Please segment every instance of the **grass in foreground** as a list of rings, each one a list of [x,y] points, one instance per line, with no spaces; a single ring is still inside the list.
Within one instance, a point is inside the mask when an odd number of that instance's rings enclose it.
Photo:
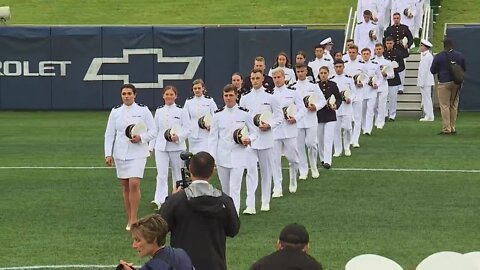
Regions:
[[[480,140],[478,136],[478,113],[461,113],[459,120],[457,136],[437,136],[441,122],[419,123],[417,118],[404,117],[374,133],[372,137],[361,137],[361,148],[354,151],[351,158],[335,158],[333,170],[321,170],[321,179],[300,182],[298,192],[292,195],[285,192],[284,198],[272,200],[272,211],[251,216],[241,216],[241,232],[236,238],[228,240],[228,269],[246,269],[259,258],[273,251],[280,230],[286,223],[297,222],[305,224],[311,235],[311,254],[324,264],[325,269],[342,269],[349,258],[366,253],[375,253],[392,258],[406,269],[411,269],[429,254],[443,250],[466,252],[477,250],[480,243],[477,234],[480,222],[476,217],[480,200],[480,173],[439,172],[341,171],[334,168],[473,169],[480,169]],[[0,267],[28,265],[77,264],[116,264],[121,257],[142,264],[131,246],[130,237],[124,230],[126,220],[122,208],[120,187],[115,179],[115,170],[99,168],[87,170],[23,169],[0,169],[0,243]],[[108,112],[1,112],[0,120],[3,125],[0,162],[4,166],[103,166],[103,134]],[[141,216],[150,213],[149,204],[154,192],[155,170],[147,169],[143,185]],[[216,177],[213,184],[219,186]]]

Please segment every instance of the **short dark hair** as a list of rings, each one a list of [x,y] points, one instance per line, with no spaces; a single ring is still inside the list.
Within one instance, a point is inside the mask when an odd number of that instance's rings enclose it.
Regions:
[[[208,179],[212,176],[214,168],[215,162],[214,158],[207,152],[201,151],[192,156],[189,167],[190,173],[194,176],[207,180]]]
[[[316,49],[320,48],[324,50],[325,48],[325,46],[320,44],[318,44],[314,46],[314,49]]]
[[[308,68],[308,66],[305,62],[303,63],[299,63],[295,65],[296,70],[297,69],[302,68]]]
[[[239,76],[243,81],[243,75],[239,72],[234,72],[232,75],[232,77],[236,75]]]
[[[369,10],[364,10],[363,15],[372,16],[372,12]]]
[[[122,85],[122,86],[120,90],[123,90],[125,88],[131,89],[134,94],[136,94],[137,91],[135,86],[132,84],[129,83],[127,84]]]
[[[347,44],[349,42],[355,42],[353,41],[355,40],[350,38],[346,40]]]
[[[392,36],[388,36],[386,39],[386,41],[395,41],[395,40]]]
[[[362,49],[361,52],[364,53],[362,52],[367,51],[371,53],[371,52],[370,48],[366,47]]]
[[[376,43],[375,45],[375,49],[377,47],[383,47],[385,46],[381,43]]]
[[[251,73],[261,73],[263,77],[263,71],[261,69],[257,69],[255,68],[253,69],[252,69]]]
[[[131,234],[135,237],[141,237],[147,241],[148,243],[152,243],[156,242],[159,247],[165,245],[166,240],[166,236],[168,232],[169,228],[167,223],[159,214],[154,214],[140,219],[136,222],[131,225]]]
[[[334,65],[340,64],[344,65],[344,61],[341,59],[337,60],[335,60],[334,63]]]
[[[452,40],[447,38],[443,41],[444,48],[453,48],[454,45]]]
[[[231,92],[235,92],[233,93],[238,94],[238,91],[236,87],[232,84],[228,84],[226,85],[225,85],[223,89],[223,93]]]
[[[392,17],[397,15],[401,17],[401,14],[398,12],[394,12],[396,13],[393,13]]]

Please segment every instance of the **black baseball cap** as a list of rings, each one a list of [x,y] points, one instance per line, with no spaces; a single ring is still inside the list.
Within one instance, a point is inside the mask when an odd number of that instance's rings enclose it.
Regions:
[[[287,225],[282,229],[282,230],[279,237],[279,240],[286,243],[297,244],[308,244],[309,242],[309,235],[305,227],[302,225],[295,223]]]

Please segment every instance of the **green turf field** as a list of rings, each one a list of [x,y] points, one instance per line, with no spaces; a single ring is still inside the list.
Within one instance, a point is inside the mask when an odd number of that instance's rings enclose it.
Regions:
[[[335,158],[332,171],[322,170],[320,179],[300,182],[298,192],[292,195],[285,192],[283,199],[272,199],[271,212],[241,217],[241,231],[236,238],[228,240],[228,269],[246,269],[258,258],[273,251],[280,230],[286,223],[297,222],[305,224],[311,235],[311,254],[324,264],[326,270],[341,269],[350,258],[365,253],[375,253],[392,258],[406,269],[411,269],[429,254],[444,250],[467,252],[479,249],[480,241],[478,237],[480,194],[480,147],[478,113],[460,113],[457,136],[439,136],[440,121],[420,123],[417,117],[403,117],[367,138],[361,137],[361,148],[353,150],[353,157]],[[103,167],[103,134],[109,112],[0,112],[2,127],[0,166],[0,268],[29,265],[63,265],[82,264],[115,265],[121,257],[141,265],[142,261],[130,247],[131,241],[124,229],[126,221],[123,211],[120,187],[115,179],[115,170]],[[147,169],[142,187],[143,191],[141,215],[150,214],[149,203],[153,196],[155,181],[155,170]],[[5,167],[98,167],[89,169],[29,168],[9,168]],[[382,171],[357,171],[356,169],[393,169]]]

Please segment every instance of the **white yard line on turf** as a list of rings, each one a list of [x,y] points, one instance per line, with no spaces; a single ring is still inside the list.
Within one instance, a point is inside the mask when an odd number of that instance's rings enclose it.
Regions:
[[[480,173],[480,170],[476,169],[415,169],[405,168],[401,169],[397,168],[333,168],[330,170],[341,171],[357,171],[390,172],[423,172],[446,173]],[[52,166],[48,166],[44,167],[40,166],[20,166],[16,167],[12,166],[10,167],[0,167],[0,170],[17,169],[36,169],[59,170],[83,170],[106,169],[114,169],[111,167],[98,167],[94,166],[86,167],[72,167]],[[155,169],[155,167],[146,167],[146,169]],[[289,167],[283,167],[282,169],[286,170]]]

